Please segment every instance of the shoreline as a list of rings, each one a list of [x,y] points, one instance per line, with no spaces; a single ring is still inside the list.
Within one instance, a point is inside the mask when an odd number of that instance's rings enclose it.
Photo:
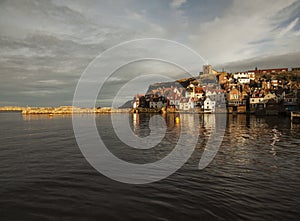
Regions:
[[[198,109],[190,110],[178,110],[170,109],[170,110],[162,108],[163,109],[147,108],[119,108],[121,109],[107,107],[99,108],[82,108],[69,106],[53,107],[25,107],[9,106],[0,107],[0,112],[21,112],[22,115],[62,115],[85,114],[99,114],[122,113],[138,113],[167,114],[221,114],[240,115],[244,115],[267,116],[290,116],[292,113],[262,114],[256,114],[252,112],[231,112],[227,109],[222,108],[218,110],[218,109],[214,112],[206,112],[202,110]]]

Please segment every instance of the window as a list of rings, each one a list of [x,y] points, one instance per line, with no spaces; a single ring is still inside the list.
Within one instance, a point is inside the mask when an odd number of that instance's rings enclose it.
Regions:
[[[233,99],[238,99],[238,94],[234,94],[232,95]]]

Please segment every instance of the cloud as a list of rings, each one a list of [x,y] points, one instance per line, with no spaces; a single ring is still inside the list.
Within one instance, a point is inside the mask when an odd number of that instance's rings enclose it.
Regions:
[[[297,24],[299,20],[299,18],[294,19],[287,27],[281,29],[281,30],[278,36],[281,37],[282,37],[292,30]]]
[[[281,46],[287,44],[277,39],[277,32],[276,28],[288,19],[289,19],[288,15],[294,11],[294,5],[295,1],[233,1],[231,5],[224,11],[215,17],[214,19],[201,24],[194,30],[190,36],[191,45],[196,45],[198,51],[211,62],[216,63],[225,63],[231,61],[249,58],[266,54],[279,53],[275,50],[279,49],[282,50]],[[285,10],[285,15],[278,19],[277,16],[282,10]],[[285,47],[284,52],[288,53],[292,47]],[[288,39],[288,42],[293,42],[295,39]],[[255,44],[252,42],[258,42]]]
[[[185,3],[186,3],[186,0],[172,0],[170,4],[172,8],[178,8]]]
[[[51,90],[35,90],[31,91],[24,91],[20,93],[22,94],[34,96],[39,96],[37,97],[42,96],[46,96],[52,94],[56,94],[56,92]]]
[[[50,80],[40,80],[36,82],[40,84],[55,85],[61,85],[66,84],[62,81],[56,80],[57,79],[54,79]]]
[[[231,62],[217,66],[216,68],[220,69],[224,68],[229,71],[232,72],[242,71],[253,70],[256,66],[260,69],[266,69],[271,67],[274,68],[282,68],[299,67],[300,53],[300,52],[294,52],[296,53],[291,53],[278,55],[268,56],[261,56],[248,59],[241,60],[239,61]]]
[[[270,0],[255,0],[251,1],[229,0],[203,0],[195,1],[185,0],[163,1],[159,0],[147,1],[132,0],[112,1],[101,1],[93,0],[85,2],[77,0],[65,0],[39,1],[27,0],[21,1],[12,0],[8,1],[0,1],[0,102],[10,104],[39,105],[44,104],[56,106],[60,104],[70,104],[78,79],[89,63],[98,55],[104,51],[122,42],[134,39],[151,37],[169,39],[185,44],[196,51],[213,65],[219,67],[243,67],[248,61],[252,68],[254,64],[274,66],[281,64],[279,58],[288,65],[296,66],[296,61],[293,55],[298,58],[300,34],[299,20],[300,2],[295,0],[276,1]],[[177,71],[164,65],[146,63],[123,69],[130,73],[145,70],[163,74],[169,71],[173,71],[175,76]],[[117,87],[121,81],[117,78],[112,78],[111,83]],[[195,64],[195,74],[202,70],[201,64]],[[120,56],[128,56],[129,51],[123,51]]]

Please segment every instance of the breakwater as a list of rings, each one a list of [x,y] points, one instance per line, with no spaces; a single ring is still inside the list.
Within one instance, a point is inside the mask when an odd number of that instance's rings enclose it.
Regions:
[[[108,108],[109,107],[99,108],[83,108],[70,106],[50,107],[27,107],[7,106],[3,106],[5,107],[0,107],[0,111],[12,112],[12,111],[16,112],[20,112],[25,115],[30,114],[50,114],[48,115],[57,114],[92,114],[111,113],[125,113],[130,112],[131,109],[125,109],[127,108],[122,109]]]

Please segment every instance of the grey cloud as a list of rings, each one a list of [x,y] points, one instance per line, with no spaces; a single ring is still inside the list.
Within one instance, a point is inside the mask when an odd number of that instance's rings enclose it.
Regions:
[[[236,71],[243,71],[252,70],[256,67],[260,69],[271,68],[269,67],[276,68],[280,68],[287,67],[285,68],[295,67],[299,67],[300,65],[299,60],[300,62],[300,52],[295,52],[297,53],[290,53],[286,54],[278,55],[263,57],[256,57],[249,59],[233,62],[228,63],[220,65],[217,65],[216,68],[220,69],[224,68],[229,71],[235,72]]]
[[[220,64],[219,66],[234,69],[253,67],[257,65],[263,67],[280,65],[287,66],[297,66],[298,53],[290,54],[298,51],[299,33],[299,22],[291,28],[287,26],[299,16],[300,1],[268,1],[248,1],[230,0],[222,2],[222,7],[215,1],[177,1],[176,7],[170,7],[173,1],[137,1],[133,0],[113,1],[82,1],[72,0],[60,1],[11,0],[0,2],[0,105],[10,104],[23,105],[50,105],[71,104],[72,98],[78,79],[89,63],[102,52],[119,43],[129,40],[146,37],[155,37],[176,40],[188,45],[210,61],[213,65]],[[136,72],[151,71],[157,74],[172,70],[176,75],[178,70],[174,70],[166,65],[144,63],[139,65],[124,67],[120,72]],[[115,88],[120,87],[124,81],[116,78],[109,83]],[[195,73],[201,70],[201,64],[195,64]],[[286,30],[284,36],[280,36],[280,30]],[[126,56],[129,52],[123,51],[121,56]],[[286,56],[274,56],[285,52]],[[220,63],[237,61],[223,65]],[[102,78],[107,73],[100,73]],[[248,61],[244,59],[254,57]],[[201,9],[198,14],[197,8]]]

